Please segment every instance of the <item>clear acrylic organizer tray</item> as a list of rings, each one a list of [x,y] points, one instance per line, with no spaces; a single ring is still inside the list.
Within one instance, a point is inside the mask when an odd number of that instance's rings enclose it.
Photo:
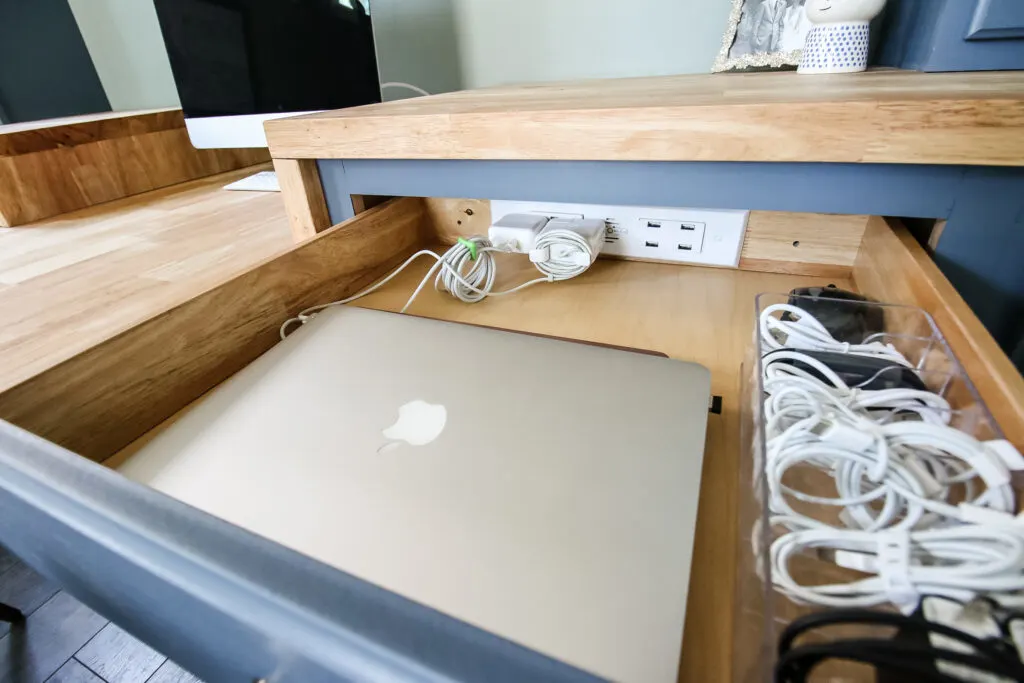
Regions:
[[[733,681],[771,681],[778,635],[794,619],[826,608],[799,604],[773,588],[767,551],[780,533],[769,525],[768,484],[764,469],[766,454],[763,411],[762,348],[759,323],[761,312],[771,305],[789,303],[796,299],[820,301],[822,297],[792,297],[788,294],[765,293],[756,297],[753,340],[747,352],[742,373],[741,448],[737,519],[739,524],[734,619]],[[837,308],[868,306],[881,310],[885,331],[863,340],[890,343],[913,364],[928,389],[946,398],[952,408],[951,425],[981,440],[1003,439],[1001,431],[929,314],[919,308],[900,305],[833,300]],[[801,583],[812,584],[846,581],[864,576],[808,553],[797,558],[789,567]],[[871,668],[848,663],[828,663],[817,668],[811,680],[837,683],[875,681]],[[786,477],[799,477],[801,490],[833,497],[836,493],[831,476],[806,463],[788,470]],[[826,521],[835,521],[836,507],[790,501],[800,513]],[[828,631],[830,636],[880,635],[877,627],[845,627]],[[1020,501],[1021,488],[1014,484]]]

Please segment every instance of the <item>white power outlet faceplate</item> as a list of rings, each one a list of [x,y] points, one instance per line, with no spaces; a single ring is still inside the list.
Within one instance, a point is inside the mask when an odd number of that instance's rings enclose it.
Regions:
[[[709,265],[736,267],[739,262],[749,211],[571,204],[562,203],[491,200],[492,220],[498,220],[504,215],[516,213],[533,213],[562,218],[572,217],[604,220],[607,225],[602,254]]]

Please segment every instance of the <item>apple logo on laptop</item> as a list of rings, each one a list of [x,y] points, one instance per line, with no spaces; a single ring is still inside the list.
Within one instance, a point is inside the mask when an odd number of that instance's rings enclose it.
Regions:
[[[392,426],[383,430],[383,436],[389,440],[378,452],[390,450],[404,442],[413,446],[421,446],[431,443],[439,437],[445,427],[447,419],[447,409],[442,405],[428,403],[422,400],[415,400],[402,405],[399,409],[398,418]]]

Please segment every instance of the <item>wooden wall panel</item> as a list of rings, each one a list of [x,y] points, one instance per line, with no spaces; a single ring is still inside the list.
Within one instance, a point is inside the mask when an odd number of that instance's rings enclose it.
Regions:
[[[739,267],[744,270],[830,277],[844,277],[849,275],[856,259],[867,222],[867,216],[754,211],[750,215]],[[427,198],[426,203],[428,216],[439,241],[446,244],[454,243],[458,237],[486,234],[492,218],[489,200],[436,198]]]
[[[391,270],[424,242],[424,213],[420,199],[400,199],[370,210],[281,255],[277,256],[212,289],[54,367],[0,394],[0,417],[88,458],[101,462],[255,359],[277,342],[280,323],[306,307],[351,295]]]
[[[110,114],[5,126],[0,126],[0,226],[14,226],[152,190],[268,161],[269,155],[265,149],[198,150],[191,146],[180,109],[115,115]]]

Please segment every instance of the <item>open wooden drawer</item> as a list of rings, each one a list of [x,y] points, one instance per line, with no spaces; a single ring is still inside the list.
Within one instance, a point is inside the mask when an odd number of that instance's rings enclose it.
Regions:
[[[396,266],[415,250],[452,238],[437,219],[437,203],[408,197],[389,201],[0,395],[0,417],[35,435],[0,423],[0,541],[97,610],[209,681],[292,680],[306,683],[354,679],[533,681],[589,679],[587,675],[396,596],[131,482],[92,461],[114,465],[130,455],[132,445],[275,344],[281,322],[305,307],[353,294]],[[924,252],[901,226],[866,218],[848,263],[823,267],[819,275],[757,272],[767,264],[750,258],[737,271],[601,259],[585,277],[470,306],[427,288],[409,312],[420,315],[656,351],[706,365],[712,372],[712,391],[725,399],[722,415],[710,415],[695,552],[680,679],[720,682],[731,678],[740,420],[740,366],[751,338],[755,294],[829,282],[885,301],[921,306],[932,314],[1009,439],[1024,449],[1024,381]],[[423,262],[357,305],[389,310],[400,308],[429,264]],[[525,280],[531,265],[509,259],[501,264],[500,285]],[[273,505],[273,492],[254,492]]]

